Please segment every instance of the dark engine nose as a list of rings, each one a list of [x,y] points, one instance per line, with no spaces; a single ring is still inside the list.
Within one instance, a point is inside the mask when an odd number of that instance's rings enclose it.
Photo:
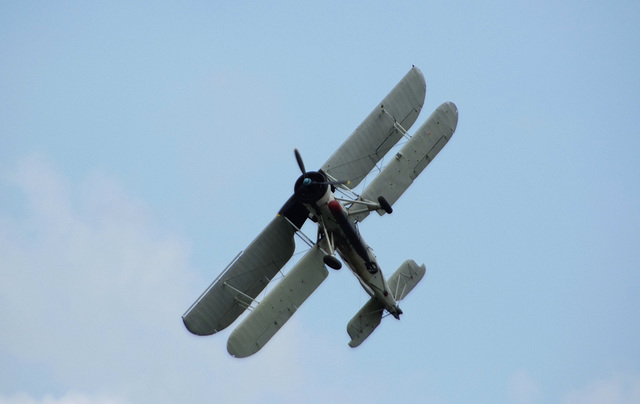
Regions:
[[[323,196],[324,196],[328,188],[327,179],[323,173],[312,171],[306,173],[298,178],[294,187],[294,192],[297,198],[303,203],[311,203],[315,202]]]

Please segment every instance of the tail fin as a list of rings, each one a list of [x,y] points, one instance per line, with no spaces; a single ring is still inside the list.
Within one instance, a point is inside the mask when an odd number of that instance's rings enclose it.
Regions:
[[[371,298],[348,323],[347,331],[352,340],[348,343],[350,347],[358,347],[374,330],[380,324],[384,310],[384,306],[377,298]],[[423,277],[426,272],[425,264],[419,266],[412,260],[406,260],[388,280],[388,285],[396,301],[402,300],[417,284]]]

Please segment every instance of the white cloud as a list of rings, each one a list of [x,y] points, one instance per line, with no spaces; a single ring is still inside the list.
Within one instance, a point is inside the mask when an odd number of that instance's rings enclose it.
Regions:
[[[0,395],[0,404],[123,404],[126,402],[121,400],[103,397],[91,397],[81,394],[73,392],[69,392],[63,396],[58,398],[51,395],[45,395],[42,399],[37,399],[25,393],[21,393],[10,396],[6,396]]]
[[[145,370],[143,363],[149,365],[158,364],[157,349],[180,336],[179,321],[180,307],[184,305],[188,275],[186,247],[179,240],[151,231],[147,218],[149,214],[141,204],[131,200],[109,180],[98,176],[81,185],[82,191],[74,193],[72,185],[39,158],[31,158],[24,161],[10,178],[24,193],[27,204],[26,216],[19,219],[6,218],[0,236],[0,257],[3,281],[0,287],[2,307],[11,307],[0,314],[3,326],[1,348],[20,358],[43,365],[64,385],[78,384],[94,390],[104,383],[121,383],[125,390],[129,377]]]
[[[611,378],[597,380],[580,389],[572,391],[565,395],[562,401],[565,404],[631,404],[640,403],[640,375],[636,374],[624,374],[620,373],[612,376]]]
[[[527,404],[539,402],[540,396],[540,388],[533,378],[524,370],[520,370],[511,375],[508,382],[508,397],[510,403],[523,404]]]
[[[93,174],[77,184],[70,182],[42,158],[30,156],[0,180],[13,183],[23,196],[24,204],[15,215],[15,209],[0,207],[0,306],[7,309],[0,310],[0,352],[11,357],[25,369],[36,369],[51,379],[44,383],[36,377],[21,377],[16,385],[4,391],[0,380],[0,403],[38,403],[201,402],[214,398],[223,402],[253,402],[267,396],[281,402],[297,402],[295,386],[317,380],[302,370],[308,368],[301,360],[305,352],[298,341],[299,327],[294,319],[257,356],[244,360],[232,359],[225,350],[229,331],[207,338],[193,336],[184,329],[180,316],[212,279],[199,279],[188,263],[188,247],[185,242],[162,231],[146,205],[129,197],[117,182],[103,175]],[[0,363],[0,374],[15,374],[6,364]],[[60,396],[65,391],[79,392]],[[10,397],[7,393],[24,392]]]
[[[1,312],[0,348],[23,360],[43,365],[61,386],[93,391],[107,388],[133,396],[156,385],[163,393],[170,387],[165,384],[177,370],[176,357],[183,354],[185,337],[180,320],[181,309],[186,306],[189,275],[186,247],[178,240],[150,230],[149,213],[141,204],[131,200],[110,180],[97,176],[81,186],[82,190],[74,195],[72,186],[39,158],[28,158],[11,177],[25,195],[28,207],[25,217],[20,219],[3,218],[4,225],[0,231],[0,258],[3,281],[0,285],[0,300],[2,307],[10,308]]]

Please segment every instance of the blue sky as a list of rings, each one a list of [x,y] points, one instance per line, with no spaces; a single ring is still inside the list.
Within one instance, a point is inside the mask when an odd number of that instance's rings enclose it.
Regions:
[[[0,9],[0,404],[29,404],[225,402],[346,402],[637,403],[640,399],[640,185],[638,118],[640,103],[640,5],[636,2],[411,2],[235,4],[208,2],[111,2],[104,4],[69,2],[1,2]],[[266,225],[289,196],[298,173],[292,149],[298,147],[308,167],[319,167],[414,64],[421,69],[427,81],[426,102],[414,130],[442,101],[455,101],[461,114],[457,130],[448,145],[395,206],[393,216],[371,216],[360,227],[387,274],[408,258],[427,264],[427,276],[403,304],[403,320],[388,318],[360,348],[349,349],[346,323],[368,299],[349,271],[335,271],[259,355],[236,361],[225,352],[229,331],[201,339],[186,332],[179,317],[224,267]]]

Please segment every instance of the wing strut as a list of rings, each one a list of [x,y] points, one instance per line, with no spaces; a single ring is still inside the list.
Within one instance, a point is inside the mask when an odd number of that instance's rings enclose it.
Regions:
[[[224,282],[224,286],[227,287],[236,292],[241,296],[246,298],[250,301],[259,303],[256,299],[246,294],[240,290],[234,287],[227,282]],[[252,303],[248,303],[244,301],[238,296],[236,296],[235,300],[237,304],[246,309],[250,309]]]
[[[323,165],[321,169],[328,176],[342,180],[350,180],[349,188],[354,189],[398,141],[414,123],[423,106],[426,92],[426,84],[423,76],[419,69],[413,67],[367,117]],[[388,122],[387,115],[391,117],[393,123]]]
[[[274,288],[263,300],[240,324],[230,335],[227,346],[228,352],[234,357],[246,357],[255,353],[263,347],[288,320],[325,279],[329,271],[324,267],[322,258],[324,254],[317,246],[310,250]]]
[[[408,136],[408,131],[398,122],[396,118],[389,113],[384,107],[384,105],[381,105],[381,110],[393,121],[394,125],[394,127],[408,140],[412,139],[411,138],[409,134]]]
[[[305,242],[309,247],[313,247],[315,244],[302,230],[287,217],[283,216],[285,219],[292,227],[295,231],[299,238]]]

